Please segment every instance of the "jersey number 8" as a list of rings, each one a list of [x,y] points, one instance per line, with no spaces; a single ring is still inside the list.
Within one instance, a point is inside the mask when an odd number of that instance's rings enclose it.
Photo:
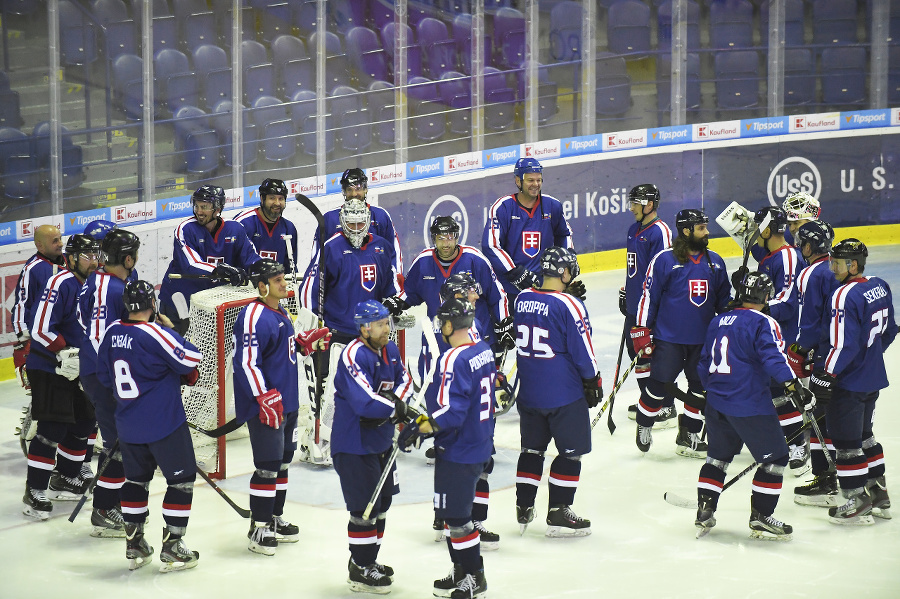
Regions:
[[[140,394],[137,383],[133,378],[130,370],[130,366],[128,362],[122,359],[114,361],[115,379],[116,390],[119,399],[136,399]]]

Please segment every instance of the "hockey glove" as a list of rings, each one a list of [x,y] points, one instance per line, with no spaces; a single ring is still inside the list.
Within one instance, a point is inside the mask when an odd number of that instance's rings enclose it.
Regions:
[[[796,409],[802,413],[811,411],[816,406],[816,398],[811,391],[803,386],[797,378],[785,384],[785,392],[788,396]]]
[[[56,356],[58,362],[55,372],[71,381],[76,380],[79,376],[80,361],[79,358],[79,348],[67,347],[59,351]]]
[[[583,383],[584,395],[589,408],[593,408],[600,404],[603,398],[602,379],[599,373],[590,379],[583,379]]]
[[[632,327],[630,331],[630,336],[634,350],[637,352],[644,350],[643,357],[648,358],[651,356],[654,349],[654,345],[652,342],[652,334],[649,328],[645,327]]]
[[[405,426],[400,432],[397,439],[398,447],[403,451],[409,453],[413,447],[419,448],[423,440],[433,437],[438,429],[435,423],[429,416],[423,414],[418,416],[415,420]]]
[[[18,369],[24,367],[30,348],[30,338],[24,335],[18,338],[18,339],[13,348],[13,360],[14,368]]]
[[[398,424],[407,424],[415,421],[421,414],[418,410],[410,406],[399,397],[391,391],[387,390],[379,391],[380,395],[393,402],[396,409],[390,418],[390,422],[395,425]]]
[[[404,311],[410,308],[410,305],[404,300],[398,296],[391,296],[380,301],[392,316],[399,316]]]
[[[195,367],[191,372],[181,375],[180,380],[182,385],[189,386],[193,386],[197,383],[199,376],[199,370]]]
[[[586,290],[585,286],[583,282],[579,280],[573,280],[565,287],[564,292],[577,298],[582,301],[586,301]]]
[[[749,269],[745,266],[741,266],[736,271],[732,273],[731,278],[732,286],[736,292],[740,292],[742,288],[743,281],[745,277],[749,272]]]
[[[836,382],[836,377],[823,369],[817,368],[812,372],[809,382],[809,389],[814,395],[817,401],[820,406],[825,406],[830,402]]]
[[[295,340],[298,349],[302,356],[307,356],[316,351],[324,351],[328,349],[331,337],[331,333],[328,327],[323,327],[301,332],[296,335]]]
[[[789,364],[794,373],[797,378],[804,378],[809,377],[812,372],[812,366],[813,350],[805,350],[795,343],[790,345],[786,352]]]
[[[512,316],[509,316],[494,324],[493,330],[500,348],[504,351],[514,349],[516,345],[515,335],[513,334],[514,326],[514,320]]]
[[[628,315],[626,297],[626,292],[624,287],[621,287],[618,293],[618,301],[619,309],[622,315],[627,317]]]
[[[520,265],[512,269],[506,273],[507,280],[521,290],[536,287],[539,283],[537,275],[536,275],[525,267]]]
[[[264,424],[276,429],[280,427],[283,420],[283,412],[282,397],[280,393],[277,389],[272,389],[256,397],[256,399],[260,407],[259,419]]]
[[[213,278],[226,282],[233,286],[244,286],[248,284],[249,279],[246,273],[243,269],[223,263],[219,263],[215,268],[212,274]]]

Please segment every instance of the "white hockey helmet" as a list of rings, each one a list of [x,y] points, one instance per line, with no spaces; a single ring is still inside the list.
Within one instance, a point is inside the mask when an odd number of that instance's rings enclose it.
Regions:
[[[371,215],[368,207],[363,200],[350,198],[343,203],[340,212],[340,222],[345,236],[354,248],[360,248],[369,233],[369,228],[371,220]]]
[[[783,203],[782,207],[787,217],[788,221],[809,220],[818,219],[821,209],[819,201],[806,192],[798,192],[788,196]]]

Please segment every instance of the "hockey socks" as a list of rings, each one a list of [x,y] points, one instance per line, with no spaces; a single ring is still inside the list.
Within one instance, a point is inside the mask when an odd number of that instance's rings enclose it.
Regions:
[[[472,517],[473,521],[483,521],[487,520],[490,489],[488,478],[493,469],[494,463],[493,458],[491,458],[483,473],[480,476],[476,484],[476,492],[472,510]]]
[[[774,512],[782,489],[783,475],[786,463],[768,463],[758,466],[751,484],[751,507],[762,515],[771,516]],[[778,461],[787,462],[787,455]]]
[[[50,477],[55,465],[55,459],[57,451],[55,443],[41,434],[40,429],[41,423],[39,423],[39,431],[31,441],[29,445],[27,460],[27,481],[30,488],[44,490],[48,488]]]
[[[581,466],[580,460],[557,456],[551,464],[549,476],[549,505],[572,505],[579,481]]]
[[[177,534],[183,534],[187,526],[192,504],[194,479],[193,476],[190,480],[178,482],[169,482],[167,490],[164,496],[162,512],[167,528]]]
[[[811,433],[810,438],[810,454],[812,473],[817,476],[826,472],[829,468],[829,464],[824,452],[826,448],[831,455],[833,461],[836,459],[835,449],[830,438],[826,436],[824,443],[824,448],[822,442],[815,433]],[[823,435],[827,435],[827,431],[823,430]]]
[[[283,464],[277,475],[275,487],[275,499],[273,509],[273,513],[277,515],[282,515],[283,513],[288,485],[288,465]]]
[[[885,469],[883,449],[880,443],[875,440],[874,435],[862,441],[862,446],[863,450],[867,459],[868,469],[868,479],[870,480],[885,476]]]
[[[449,541],[450,545],[450,556],[453,563],[460,565],[465,573],[474,573],[483,567],[480,551],[480,534],[471,520],[465,520],[461,518],[450,518],[446,520],[450,535]]]
[[[268,522],[272,519],[277,501],[277,473],[273,470],[267,470],[261,467],[256,469],[251,476],[250,485],[250,509],[252,513],[253,520],[259,522]]]
[[[362,512],[352,512],[348,524],[348,540],[351,557],[354,563],[363,567],[376,563],[379,547],[379,536],[376,522],[377,518],[362,520]]]
[[[650,378],[646,379],[646,391],[641,393],[641,397],[637,405],[636,421],[640,426],[647,427],[652,427],[656,419],[657,414],[660,410],[666,398],[665,384]]]
[[[109,510],[119,505],[120,501],[120,491],[125,482],[124,469],[121,459],[121,454],[117,451],[115,455],[110,459],[98,480],[94,490],[93,505],[95,509]],[[105,452],[100,455],[101,464],[107,459]]]
[[[124,521],[127,523],[142,524],[145,522],[148,512],[148,502],[150,481],[134,481],[126,478],[120,492],[121,496],[121,507]]]
[[[58,444],[57,451],[57,459],[56,470],[61,475],[70,478],[78,478],[87,453],[89,432],[85,428],[84,423],[77,423],[70,426],[63,440]]]
[[[726,471],[729,463],[707,457],[707,461],[701,467],[698,479],[698,503],[705,498],[711,499],[711,507],[714,512],[717,507],[717,503],[723,488],[726,475]]]
[[[516,482],[516,505],[526,507],[534,505],[538,486],[541,480],[544,460],[543,452],[538,452],[535,450],[524,449],[520,454],[517,465]]]
[[[845,443],[835,441],[836,452],[837,456],[836,463],[839,487],[843,496],[847,498],[857,495],[861,489],[865,487],[868,476],[868,459],[862,448],[847,448]],[[882,457],[881,470],[883,474],[883,459]]]

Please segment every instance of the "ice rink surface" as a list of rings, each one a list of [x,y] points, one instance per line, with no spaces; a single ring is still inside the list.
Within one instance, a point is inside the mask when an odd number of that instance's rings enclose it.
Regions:
[[[545,538],[546,472],[538,493],[536,519],[521,537],[515,518],[514,472],[518,453],[518,418],[514,410],[498,420],[488,528],[502,535],[499,551],[483,552],[490,597],[498,599],[629,597],[740,598],[895,598],[900,596],[900,389],[897,378],[900,350],[895,343],[885,356],[894,386],[883,391],[876,412],[875,436],[884,446],[889,491],[894,497],[895,521],[876,519],[873,527],[842,527],[828,523],[825,509],[794,505],[792,488],[808,480],[787,474],[776,517],[794,526],[794,540],[785,543],[750,540],[748,527],[751,473],[721,496],[715,529],[703,539],[695,539],[694,511],[675,507],[662,500],[666,490],[693,499],[701,461],[674,454],[675,428],[654,432],[651,452],[641,455],[634,443],[635,423],[626,418],[626,406],[638,398],[636,383],[627,381],[615,404],[614,419],[619,427],[611,437],[604,418],[594,431],[593,452],[585,457],[574,510],[592,521],[593,535],[576,539]],[[30,522],[20,513],[27,465],[13,433],[26,399],[16,381],[0,384],[0,598],[98,598],[267,597],[329,598],[358,597],[347,589],[347,520],[335,471],[297,463],[292,465],[285,516],[301,528],[301,542],[280,546],[273,558],[247,551],[248,521],[241,518],[202,481],[196,485],[186,544],[202,556],[197,569],[160,575],[156,554],[152,564],[134,572],[128,571],[124,539],[91,539],[90,503],[72,524],[66,520],[75,502],[55,502],[52,518],[45,523]],[[379,561],[396,569],[391,598],[431,597],[432,580],[445,576],[451,566],[445,545],[432,541],[431,468],[424,465],[424,451],[400,456],[401,491],[390,510]],[[623,320],[617,309],[617,291],[624,278],[622,270],[583,275],[588,291],[588,305],[606,393],[610,392]],[[247,440],[228,443],[228,479],[221,485],[239,505],[249,506],[247,490],[252,464]],[[872,247],[866,274],[883,277],[900,294],[899,246]],[[147,539],[159,553],[163,523],[160,510],[165,483],[158,475],[151,488]],[[746,450],[731,464],[729,479],[753,461]],[[729,259],[729,272],[739,260]]]

